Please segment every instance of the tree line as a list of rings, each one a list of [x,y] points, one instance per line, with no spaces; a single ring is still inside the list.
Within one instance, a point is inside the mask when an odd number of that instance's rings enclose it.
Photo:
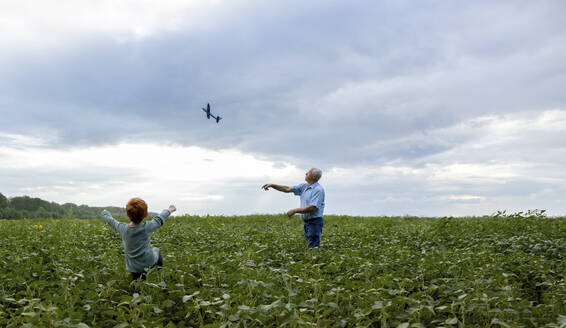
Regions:
[[[115,217],[125,217],[126,213],[125,208],[115,207],[90,207],[86,205],[78,205],[71,203],[60,204],[43,200],[39,198],[34,198],[27,196],[22,196],[7,198],[0,192],[0,219],[13,219],[36,218],[48,219],[63,218],[90,219],[99,218],[102,209],[107,209]]]

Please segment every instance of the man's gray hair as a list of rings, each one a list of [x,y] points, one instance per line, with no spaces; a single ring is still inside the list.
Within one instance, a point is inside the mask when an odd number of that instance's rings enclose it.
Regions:
[[[313,168],[312,167],[311,172],[315,181],[318,181],[322,176],[322,170],[318,168]]]

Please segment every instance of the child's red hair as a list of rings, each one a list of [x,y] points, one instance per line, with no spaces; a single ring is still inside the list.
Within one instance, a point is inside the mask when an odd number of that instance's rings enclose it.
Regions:
[[[148,216],[147,205],[145,201],[140,198],[133,198],[126,204],[126,209],[127,215],[132,222],[138,225],[144,218]]]

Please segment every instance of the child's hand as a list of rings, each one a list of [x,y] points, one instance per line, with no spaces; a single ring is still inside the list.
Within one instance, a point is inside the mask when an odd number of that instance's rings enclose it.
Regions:
[[[168,209],[170,213],[172,213],[176,211],[176,207],[174,205],[170,205]]]

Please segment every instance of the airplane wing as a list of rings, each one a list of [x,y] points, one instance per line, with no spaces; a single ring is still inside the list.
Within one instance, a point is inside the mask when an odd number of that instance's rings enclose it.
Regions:
[[[221,118],[222,117],[213,115],[210,111],[210,103],[207,103],[206,109],[204,108],[201,109],[206,113],[208,120],[211,117],[215,119],[217,123],[220,121]]]

